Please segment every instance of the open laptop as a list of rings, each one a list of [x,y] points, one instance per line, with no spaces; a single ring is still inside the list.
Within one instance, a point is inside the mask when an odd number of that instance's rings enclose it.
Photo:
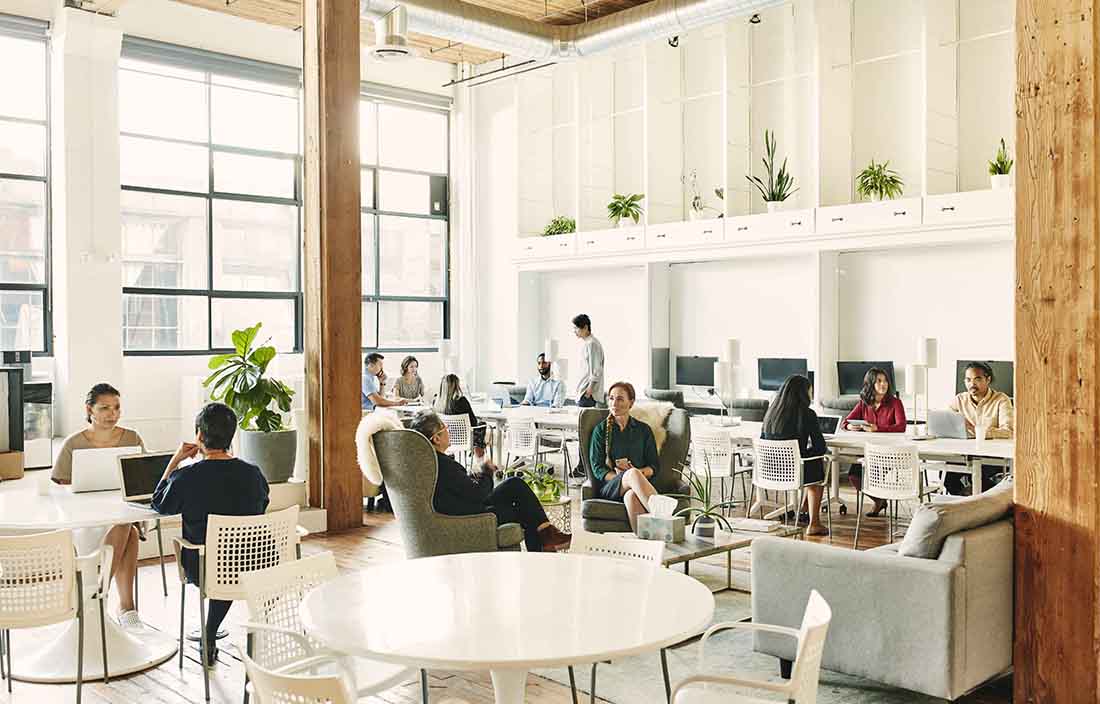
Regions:
[[[121,456],[117,457],[116,461],[123,494],[123,500],[130,503],[148,507],[156,487],[164,473],[173,455],[172,451]]]
[[[99,448],[74,450],[72,454],[72,475],[70,490],[74,493],[111,490],[118,490],[121,486],[116,459],[119,455],[131,455],[141,453],[142,448],[135,446]]]
[[[933,438],[941,438],[964,439],[968,438],[964,417],[960,414],[953,411],[930,410],[928,416],[928,437]]]
[[[826,438],[833,436],[836,432],[840,419],[838,416],[818,416],[819,426],[822,433]]]

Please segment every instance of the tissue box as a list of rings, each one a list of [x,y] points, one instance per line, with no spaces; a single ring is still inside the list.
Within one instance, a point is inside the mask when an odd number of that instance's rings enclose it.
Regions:
[[[13,480],[22,479],[24,475],[24,457],[22,451],[0,451],[0,480]]]
[[[686,522],[684,517],[662,517],[645,514],[638,517],[637,535],[641,538],[677,543],[683,541],[685,537],[685,526]]]

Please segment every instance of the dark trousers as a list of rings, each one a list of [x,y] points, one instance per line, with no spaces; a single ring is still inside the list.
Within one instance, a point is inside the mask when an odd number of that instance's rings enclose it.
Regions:
[[[208,650],[215,646],[217,633],[233,602],[225,600],[207,599],[208,603],[206,623],[206,637]],[[184,569],[188,582],[197,586],[199,582],[198,573],[198,555],[193,551],[188,550],[182,552],[182,560]]]
[[[541,504],[529,486],[520,477],[510,477],[502,482],[494,489],[489,498],[491,512],[496,516],[498,525],[509,523],[519,523],[524,530],[526,547],[530,552],[541,551],[542,544],[538,534],[538,527],[548,521],[547,516]]]
[[[577,398],[577,407],[587,408],[596,407],[597,404],[595,398],[592,396],[583,395]]]
[[[993,465],[982,465],[982,484],[981,491],[985,491],[1000,482],[996,476],[1007,471],[1004,467]],[[955,495],[961,495],[963,492],[963,478],[970,476],[955,472],[945,472],[944,486],[948,493]],[[972,489],[972,493],[978,493],[976,490]]]

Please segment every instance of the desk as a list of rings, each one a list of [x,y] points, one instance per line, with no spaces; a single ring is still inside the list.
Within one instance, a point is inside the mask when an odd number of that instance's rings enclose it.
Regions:
[[[122,501],[120,490],[74,494],[65,487],[50,483],[48,495],[39,495],[37,475],[25,480],[0,484],[0,531],[24,533],[114,525],[161,519],[161,515],[151,510],[130,505]],[[46,683],[75,682],[78,630],[75,619],[52,640],[35,648],[21,647],[12,654],[12,676],[22,681]],[[112,677],[143,671],[170,659],[177,651],[176,638],[150,629],[139,637],[124,631],[109,618],[106,624],[108,663]],[[99,618],[99,609],[94,603],[86,602],[84,608],[85,627],[84,650],[84,681],[103,679]]]
[[[595,662],[654,651],[694,636],[711,624],[715,600],[706,587],[694,579],[654,565],[595,556],[545,553],[500,552],[451,555],[390,563],[338,578],[313,590],[301,603],[301,619],[306,632],[325,646],[339,652],[397,664],[441,670],[490,671],[497,704],[522,704],[528,670]],[[559,615],[562,598],[568,606],[566,619]]]
[[[538,428],[545,429],[577,431],[579,422],[579,414],[582,409],[574,406],[555,409],[547,407],[523,406],[503,408],[481,406],[473,409],[476,416],[482,421],[493,424],[495,428],[494,439],[494,452],[497,463],[504,460],[504,429],[509,421],[522,420],[532,420]]]

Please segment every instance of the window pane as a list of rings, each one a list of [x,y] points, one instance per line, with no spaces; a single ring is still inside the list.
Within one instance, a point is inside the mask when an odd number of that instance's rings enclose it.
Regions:
[[[205,71],[134,59],[126,57],[122,57],[119,62],[119,69],[137,71],[172,77],[183,78],[205,83],[206,79]]]
[[[292,291],[296,288],[298,212],[297,206],[220,200],[215,200],[213,216],[214,238],[214,288],[224,290],[277,291]]]
[[[374,208],[374,196],[373,192],[374,186],[374,170],[370,169],[363,169],[361,176],[361,207],[366,208]]]
[[[378,304],[374,302],[362,302],[362,347],[369,349],[377,348],[377,308]]]
[[[225,75],[215,74],[210,77],[212,85],[234,88],[263,93],[269,93],[297,99],[298,91],[298,86],[285,85]]]
[[[214,174],[215,190],[224,193],[236,193],[288,198],[294,198],[295,162],[291,159],[268,158],[214,151]]]
[[[10,67],[4,73],[3,88],[0,92],[0,115],[19,118],[42,120],[46,120],[46,73],[45,66],[46,46],[44,42],[10,37],[0,37],[0,66]]]
[[[207,274],[206,200],[201,198],[147,193],[123,190],[121,196],[122,254],[123,285],[162,288],[178,288],[197,289],[206,288]]]
[[[371,214],[363,214],[361,220],[362,262],[362,295],[376,295],[375,258],[375,230],[376,216]]]
[[[430,181],[428,176],[416,174],[381,171],[379,175],[379,209],[385,211],[425,215],[430,214]]]
[[[270,338],[278,351],[292,351],[294,347],[294,300],[246,299],[228,299],[216,298],[211,300],[212,331],[212,344],[214,348],[233,348],[232,335],[233,331],[243,329],[261,322],[263,326],[257,339],[259,344]]]
[[[378,136],[377,131],[377,105],[369,101],[360,101],[360,132],[361,164],[377,164],[377,159]]]
[[[208,315],[207,300],[206,296],[168,296],[123,294],[123,344],[125,350],[208,350]]]
[[[44,176],[46,155],[46,126],[34,124],[0,121],[0,172],[24,175]]]
[[[441,113],[418,109],[382,104],[378,107],[380,130],[379,140],[380,148],[380,163],[385,166],[440,173],[447,173],[447,116]]]
[[[131,137],[120,137],[120,169],[122,186],[128,185],[206,193],[208,189],[209,174],[208,151],[206,147],[179,144],[150,139]]]
[[[381,295],[444,296],[446,225],[445,221],[387,216],[382,216],[380,222],[381,240],[380,263]]]
[[[119,72],[119,114],[120,130],[124,132],[206,142],[208,137],[207,89],[205,83],[125,70]]]
[[[212,133],[214,143],[218,144],[289,153],[298,153],[298,101],[293,98],[233,88],[214,86],[212,90]]]
[[[40,182],[0,180],[0,283],[46,283],[45,262],[45,184]]]
[[[44,297],[42,291],[0,291],[0,349],[44,351],[43,304]]]
[[[380,346],[384,348],[397,347],[435,347],[442,336],[443,324],[443,304],[438,302],[382,301],[378,304],[380,308]]]

